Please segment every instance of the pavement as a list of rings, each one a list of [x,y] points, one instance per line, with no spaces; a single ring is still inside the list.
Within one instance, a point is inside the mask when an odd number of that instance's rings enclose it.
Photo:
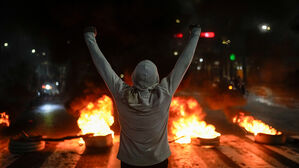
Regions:
[[[217,131],[221,133],[220,144],[216,146],[203,146],[193,142],[190,144],[183,144],[171,143],[170,146],[172,153],[169,159],[169,167],[173,168],[214,167],[299,167],[299,122],[296,121],[299,117],[299,109],[295,106],[290,107],[284,104],[280,104],[275,101],[275,96],[262,96],[254,93],[250,93],[245,97],[246,103],[234,104],[229,107],[218,106],[221,108],[216,109],[210,108],[207,102],[200,93],[181,92],[176,95],[183,96],[191,96],[197,99],[203,107],[206,114],[205,120],[207,123],[215,125]],[[8,149],[9,137],[0,135],[0,167],[8,167],[12,168],[27,167],[44,167],[48,168],[55,167],[108,167],[115,168],[120,167],[120,162],[116,157],[119,144],[119,136],[114,137],[114,145],[108,150],[99,150],[91,151],[87,149],[80,139],[67,140],[59,142],[46,142],[46,146],[44,150],[23,155],[19,155],[11,154]],[[58,137],[77,134],[79,130],[76,125],[76,119],[65,111],[67,110],[60,104],[51,103],[53,104],[42,104],[36,107],[31,111],[30,115],[36,116],[32,118],[37,121],[32,129],[27,131],[33,134],[39,134],[46,135],[50,137]],[[256,118],[261,120],[286,134],[288,138],[284,145],[269,145],[256,143],[253,136],[231,122],[228,113],[239,110],[247,111]]]
[[[195,143],[187,144],[183,144],[171,143],[170,146],[172,153],[169,159],[169,168],[183,168],[206,167],[208,168],[221,167],[299,167],[299,149],[293,144],[288,144],[280,146],[272,146],[255,143],[252,136],[244,136],[242,137],[230,134],[220,136],[220,146],[202,146]],[[23,167],[62,168],[88,167],[107,168],[120,168],[120,162],[116,157],[119,145],[119,138],[117,135],[114,140],[114,145],[108,150],[89,151],[80,141],[80,139],[66,140],[62,142],[47,142],[45,149],[39,152],[34,152],[23,155],[17,155],[11,154],[8,150],[8,140],[0,140],[0,167],[16,168]]]

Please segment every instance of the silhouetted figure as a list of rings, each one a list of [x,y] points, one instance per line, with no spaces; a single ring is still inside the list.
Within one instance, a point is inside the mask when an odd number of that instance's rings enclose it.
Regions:
[[[172,98],[192,60],[197,44],[200,35],[201,29],[198,25],[191,27],[191,38],[183,52],[182,52],[170,74],[160,80],[156,65],[151,60],[144,60],[138,63],[132,74],[133,87],[128,85],[115,73],[106,59],[100,50],[95,39],[97,32],[94,27],[89,27],[85,29],[84,37],[95,65],[97,69],[113,96],[119,116],[119,122],[121,127],[119,151],[117,157],[122,163],[122,167],[142,166],[163,167],[167,167],[168,163],[168,158],[171,154],[168,142],[167,133],[167,126],[169,113],[169,109]]]

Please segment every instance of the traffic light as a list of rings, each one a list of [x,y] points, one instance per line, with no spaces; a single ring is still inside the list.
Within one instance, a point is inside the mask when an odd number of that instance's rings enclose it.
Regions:
[[[176,38],[183,38],[183,33],[177,33],[173,36]]]
[[[231,61],[235,61],[236,59],[236,57],[234,53],[231,53],[229,57]]]
[[[215,33],[213,32],[201,32],[200,37],[203,38],[214,38],[215,37]]]

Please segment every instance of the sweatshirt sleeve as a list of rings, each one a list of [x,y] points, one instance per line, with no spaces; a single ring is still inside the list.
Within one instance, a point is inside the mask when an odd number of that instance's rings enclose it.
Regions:
[[[188,68],[192,61],[195,51],[199,38],[199,36],[201,31],[199,28],[194,31],[192,31],[190,40],[189,41],[187,45],[179,57],[174,67],[169,75],[161,80],[161,85],[167,89],[171,96],[172,95],[173,95],[178,87],[186,72]]]
[[[125,84],[115,72],[112,68],[108,61],[106,59],[101,51],[98,46],[93,32],[88,32],[84,33],[84,35],[85,41],[87,45],[87,46],[92,57],[92,59],[97,69],[97,70],[103,79],[111,93],[114,95],[118,93],[120,90]]]

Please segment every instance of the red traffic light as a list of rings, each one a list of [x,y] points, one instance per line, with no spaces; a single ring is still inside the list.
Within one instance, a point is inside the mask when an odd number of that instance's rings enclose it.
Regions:
[[[183,33],[177,33],[173,36],[176,38],[183,38]]]
[[[215,37],[215,33],[213,32],[201,32],[200,37],[205,38],[214,38]]]

